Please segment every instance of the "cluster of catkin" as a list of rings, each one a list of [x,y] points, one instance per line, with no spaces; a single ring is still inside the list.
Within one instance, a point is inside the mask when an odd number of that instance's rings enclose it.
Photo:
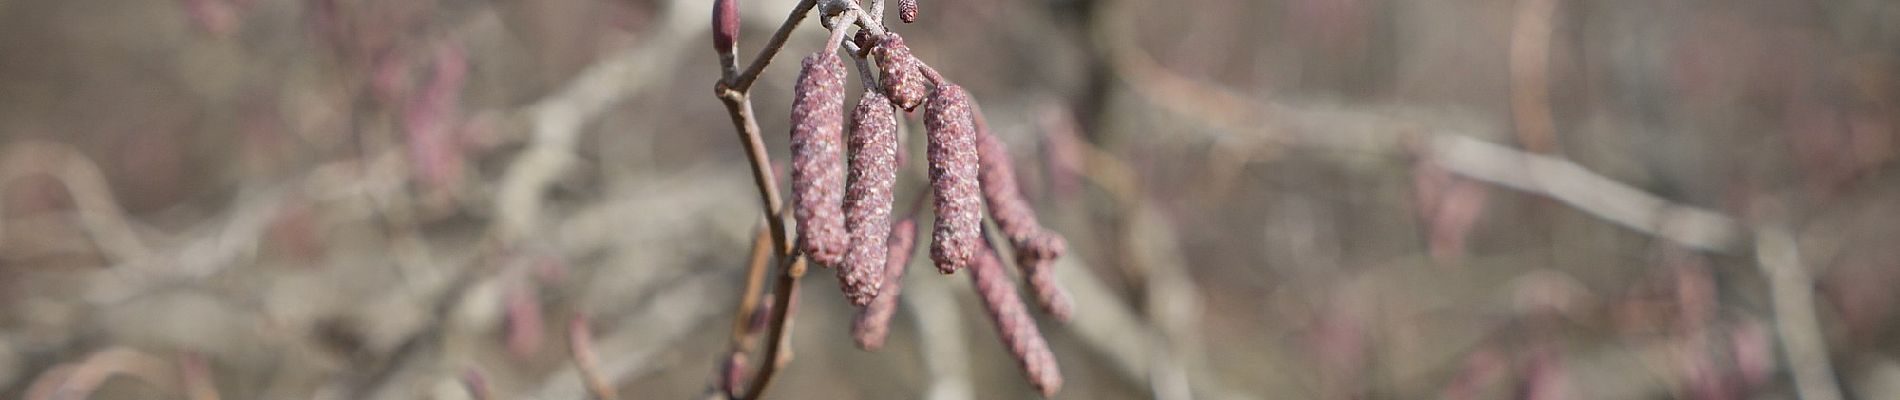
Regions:
[[[846,299],[860,308],[852,330],[859,347],[874,350],[882,346],[897,304],[904,267],[919,240],[913,218],[893,222],[894,192],[902,159],[898,129],[901,118],[920,111],[926,132],[927,164],[935,218],[929,237],[929,255],[938,271],[948,275],[966,268],[1004,343],[1020,363],[1031,384],[1045,395],[1053,395],[1062,384],[1057,364],[1001,260],[982,232],[986,213],[1011,247],[1036,302],[1055,319],[1066,321],[1072,309],[1069,298],[1057,284],[1051,266],[1067,249],[1061,236],[1042,227],[1018,187],[1007,149],[990,131],[970,94],[915,57],[899,34],[872,28],[880,18],[849,0],[816,1],[819,16],[840,16],[824,48],[804,58],[797,78],[790,117],[792,212],[796,225],[796,248],[813,263],[835,269]],[[859,26],[846,54],[859,63],[864,90],[854,108],[846,109],[847,66],[839,51],[846,30]],[[729,7],[715,7],[715,44],[723,54],[736,42],[737,16]],[[903,0],[898,12],[905,23],[917,18],[915,0]],[[853,24],[854,18],[873,18]]]

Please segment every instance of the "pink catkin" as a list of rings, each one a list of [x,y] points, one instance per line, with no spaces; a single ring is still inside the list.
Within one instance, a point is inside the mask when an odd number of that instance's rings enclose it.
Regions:
[[[1048,348],[1033,319],[1028,313],[1015,288],[993,251],[984,246],[983,253],[970,265],[974,286],[1002,339],[1018,362],[1030,383],[1045,397],[1050,397],[1060,390],[1062,379],[1056,360]]]
[[[1018,264],[1024,271],[1029,286],[1041,308],[1059,320],[1067,321],[1074,306],[1067,293],[1057,283],[1052,269],[1053,261],[1066,251],[1066,241],[1059,235],[1042,227],[1037,220],[1033,210],[1020,191],[1006,145],[990,133],[979,114],[976,118],[978,130],[977,137],[980,162],[980,184],[991,218],[1008,239],[1015,250]]]
[[[918,17],[919,10],[917,0],[899,0],[899,15],[901,20],[906,23],[914,23]]]
[[[932,234],[931,256],[941,273],[953,273],[970,263],[979,247],[982,212],[981,197],[978,179],[979,165],[971,103],[966,92],[957,85],[945,83],[930,97],[925,115],[929,175],[934,193],[936,216]]]
[[[823,266],[835,266],[841,262],[849,240],[844,228],[842,209],[845,185],[842,135],[844,116],[843,105],[846,67],[835,53],[819,52],[805,58],[796,86],[791,119],[792,183],[794,214],[800,248],[813,261]]]
[[[887,243],[887,254],[884,272],[884,281],[879,294],[871,303],[857,313],[853,323],[853,337],[860,348],[867,350],[876,350],[882,347],[888,334],[890,320],[896,311],[901,290],[901,281],[904,274],[904,267],[908,262],[915,245],[915,220],[907,219],[895,224]]]
[[[854,305],[864,306],[877,297],[884,274],[886,253],[885,242],[890,233],[890,220],[897,166],[897,145],[895,112],[888,100],[875,91],[866,91],[852,114],[851,135],[848,142],[850,158],[845,199],[845,226],[851,242],[838,276],[845,293]]]
[[[897,106],[906,110],[912,110],[924,101],[926,95],[925,78],[920,70],[918,62],[897,33],[888,33],[873,49],[882,78],[881,84],[886,96]]]

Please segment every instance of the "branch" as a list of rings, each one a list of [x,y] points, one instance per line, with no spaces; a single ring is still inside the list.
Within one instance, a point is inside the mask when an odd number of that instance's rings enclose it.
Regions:
[[[1814,312],[1813,281],[1805,267],[1801,265],[1798,245],[1788,233],[1777,228],[1761,228],[1755,236],[1755,247],[1758,264],[1769,285],[1770,298],[1774,312],[1774,324],[1799,396],[1802,400],[1840,400],[1842,395],[1835,382],[1836,375],[1831,364],[1824,334]]]
[[[509,166],[502,176],[495,196],[496,224],[494,233],[506,242],[521,238],[534,232],[541,208],[542,192],[574,162],[573,150],[583,127],[623,99],[668,75],[659,72],[677,58],[673,57],[689,38],[697,37],[707,27],[697,20],[669,17],[654,37],[638,45],[625,48],[588,67],[554,93],[521,110],[531,129],[530,144]]]
[[[804,19],[809,12],[816,4],[816,0],[800,0],[786,19],[770,38],[767,43],[754,58],[752,63],[739,75],[723,77],[722,82],[723,88],[728,88],[742,95],[747,92],[758,77],[782,48],[792,32]]]
[[[1352,154],[1406,155],[1414,151],[1433,158],[1454,174],[1558,200],[1572,207],[1636,231],[1703,251],[1734,255],[1745,247],[1744,230],[1735,219],[1707,209],[1674,203],[1600,175],[1564,159],[1527,153],[1472,138],[1497,136],[1498,129],[1479,122],[1444,117],[1441,113],[1412,112],[1405,110],[1352,111],[1333,106],[1299,105],[1253,99],[1167,71],[1123,34],[1130,31],[1126,7],[1119,6],[1102,12],[1105,22],[1097,24],[1097,45],[1106,47],[1111,63],[1133,90],[1167,111],[1214,125],[1210,140],[1229,146],[1264,148],[1279,144],[1326,148]]]
[[[115,262],[122,263],[144,259],[151,255],[149,248],[139,240],[124,212],[116,203],[116,199],[99,168],[77,149],[63,143],[42,141],[22,141],[7,146],[4,154],[0,154],[0,188],[4,188],[24,177],[35,175],[47,175],[59,182],[68,192],[81,225],[103,253]]]

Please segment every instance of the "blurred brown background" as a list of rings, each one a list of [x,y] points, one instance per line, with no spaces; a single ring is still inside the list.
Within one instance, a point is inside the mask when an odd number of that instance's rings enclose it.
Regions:
[[[1042,219],[1072,243],[1060,278],[1078,297],[1076,322],[1040,321],[1068,378],[1061,398],[1664,399],[1900,399],[1899,302],[1900,181],[1894,178],[1900,119],[1900,4],[1889,1],[1386,0],[924,0],[917,24],[895,24],[919,57],[971,91],[1014,156]],[[711,0],[70,0],[0,0],[0,399],[84,388],[96,399],[256,399],[465,399],[467,377],[478,376],[498,398],[576,399],[584,396],[566,345],[570,317],[588,315],[602,365],[628,399],[701,396],[716,376],[760,210],[743,154],[711,86],[719,74],[707,27]],[[849,309],[825,270],[805,279],[790,362],[767,395],[782,398],[1033,398],[962,277],[930,273],[915,261],[888,347],[874,354],[852,347]],[[824,30],[807,21],[753,91],[768,145],[781,164],[795,60],[819,47]],[[742,0],[744,64],[794,5],[792,0]],[[919,195],[924,169],[915,161],[901,174],[899,209]]]

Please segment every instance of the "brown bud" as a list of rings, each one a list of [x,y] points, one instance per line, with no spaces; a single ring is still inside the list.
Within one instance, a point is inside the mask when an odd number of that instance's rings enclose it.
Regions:
[[[979,248],[982,211],[978,174],[979,165],[971,103],[966,92],[955,84],[944,84],[929,98],[925,118],[929,174],[933,189],[936,217],[932,235],[931,256],[942,273],[952,273],[968,264]]]
[[[791,120],[792,182],[793,210],[800,247],[811,260],[823,266],[833,266],[840,263],[848,243],[842,211],[845,175],[842,154],[843,107],[845,79],[845,66],[835,53],[821,51],[806,58],[796,85]]]
[[[740,18],[737,8],[738,0],[714,0],[712,19],[713,43],[715,51],[722,54],[736,51],[736,44],[740,28]]]
[[[918,7],[917,0],[899,0],[899,15],[901,20],[906,23],[914,23],[918,16]]]
[[[917,61],[900,36],[894,32],[888,32],[873,50],[883,78],[881,83],[886,95],[898,106],[908,111],[913,109],[923,101],[926,94],[925,78],[917,65]]]
[[[1029,203],[1020,192],[1008,151],[1004,143],[989,132],[982,116],[978,113],[976,120],[979,157],[981,161],[980,184],[991,218],[1009,240],[1016,253],[1018,264],[1028,279],[1028,283],[1042,309],[1061,320],[1067,321],[1073,306],[1066,293],[1058,286],[1051,270],[1053,260],[1060,257],[1066,250],[1066,242],[1060,235],[1046,229],[1040,225]]]
[[[896,160],[897,146],[895,113],[889,101],[875,91],[866,90],[852,114],[851,133],[848,143],[850,159],[845,200],[845,227],[851,239],[845,260],[838,273],[843,290],[854,305],[865,305],[878,295],[878,287],[882,280],[886,249],[885,242],[890,230],[890,219],[897,166]]]
[[[915,240],[915,220],[906,219],[894,225],[886,247],[886,262],[884,266],[884,282],[877,297],[868,305],[859,311],[853,321],[853,338],[861,349],[876,351],[883,345],[888,334],[889,323],[898,306],[904,269],[914,248]]]
[[[994,253],[986,246],[981,246],[982,253],[970,264],[971,276],[976,290],[1003,341],[1024,372],[1030,383],[1046,397],[1051,397],[1060,389],[1062,378],[1056,360],[1048,348],[1033,319],[1028,313],[1013,284]]]

